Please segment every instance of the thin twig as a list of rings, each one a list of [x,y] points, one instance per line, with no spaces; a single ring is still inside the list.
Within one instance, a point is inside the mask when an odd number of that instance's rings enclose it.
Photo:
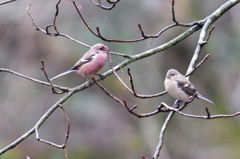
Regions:
[[[175,17],[175,12],[174,8],[175,2],[176,1],[172,0],[172,17],[173,23],[174,21],[177,25],[178,23],[178,22]]]
[[[67,121],[67,128],[66,135],[64,136],[66,136],[65,140],[63,144],[65,153],[65,159],[68,159],[67,150],[67,148],[66,147],[69,136],[70,130],[70,120],[67,113],[66,112],[64,108],[60,103],[59,106],[63,111],[65,116],[65,117]]]
[[[146,156],[141,155],[142,159],[149,159],[145,157]]]
[[[30,77],[16,72],[9,69],[1,68],[0,67],[0,72],[4,72],[12,74],[18,76],[22,78],[24,78],[31,81],[41,84],[48,86],[51,86],[51,84],[40,80],[35,79]],[[64,92],[69,92],[70,90],[69,88],[56,85],[52,85],[53,87],[61,90]]]
[[[125,107],[124,103],[118,98],[113,95],[104,87],[98,82],[97,81],[92,75],[92,80],[103,90],[106,94],[112,98],[117,102],[121,104],[121,105]]]
[[[46,72],[44,65],[44,61],[43,60],[41,61],[42,67],[40,69],[43,71],[46,78],[48,82],[49,82],[52,89],[53,94],[61,94],[65,93],[65,91],[59,92],[57,92],[53,85]]]
[[[17,1],[15,0],[8,0],[6,1],[0,2],[0,5],[2,5],[12,2]]]
[[[184,24],[186,23],[178,23],[172,24],[164,28],[157,33],[158,34],[152,35],[145,35],[145,33],[143,31],[142,27],[140,23],[138,23],[138,27],[141,33],[142,37],[137,39],[127,40],[126,40],[108,39],[102,36],[100,32],[100,28],[98,27],[96,27],[96,29],[97,33],[94,32],[83,17],[81,13],[75,0],[72,0],[73,3],[81,19],[89,31],[95,36],[105,41],[110,42],[126,42],[124,43],[135,42],[142,41],[151,38],[157,38],[164,32],[171,28],[178,26],[187,27],[198,26],[202,26],[202,21],[195,22]]]
[[[194,66],[190,73],[186,74],[185,77],[187,77],[193,74],[197,69],[198,68],[209,58],[210,54],[207,54],[202,61],[201,61],[196,65]]]
[[[142,99],[151,98],[153,98],[161,96],[167,93],[167,91],[166,90],[162,92],[156,94],[150,95],[140,95],[136,93],[133,82],[133,77],[131,73],[130,72],[130,68],[128,68],[128,73],[131,86],[133,93],[134,96]]]
[[[203,45],[207,44],[208,41],[210,37],[212,32],[215,28],[215,25],[213,25],[209,32],[208,37],[207,36],[206,40],[203,41],[199,44]]]
[[[158,106],[158,109],[154,111],[153,112],[140,114],[133,112],[133,110],[137,108],[137,106],[136,104],[133,108],[129,108],[124,100],[125,106],[131,114],[132,114],[139,118],[144,118],[152,116],[157,114],[161,112],[168,112],[170,111],[166,109],[162,109],[165,107],[160,106],[162,105]]]
[[[211,116],[209,111],[207,107],[205,107],[205,111],[206,109],[208,119],[210,119]]]
[[[112,71],[117,78],[123,85],[130,93],[134,94],[132,90],[125,84],[115,71],[113,67],[112,59],[110,54],[109,53],[109,58],[110,66],[112,70]],[[121,65],[119,65],[120,67],[121,70]]]
[[[162,92],[157,94],[151,95],[140,95],[136,94],[133,83],[132,76],[130,72],[130,68],[128,68],[128,72],[130,80],[131,86],[132,86],[132,90],[128,87],[118,75],[114,69],[113,66],[111,55],[109,55],[110,69],[111,67],[112,71],[117,78],[127,90],[135,96],[139,98],[145,99],[146,98],[152,98],[156,97],[161,96],[167,93],[167,91]],[[120,64],[119,66],[121,67]]]
[[[189,104],[196,98],[197,94],[196,93],[192,96],[190,96],[188,100],[184,102],[182,106],[178,108],[179,111],[184,110],[182,109],[187,108],[185,107]],[[161,103],[161,105],[162,105],[162,104]],[[174,108],[174,107],[173,106],[173,108]]]
[[[90,46],[75,39],[69,36],[62,33],[56,33],[58,34],[54,33],[49,33],[48,31],[48,27],[53,26],[53,24],[48,25],[45,31],[44,29],[43,29],[37,26],[37,24],[33,18],[29,10],[31,5],[31,4],[30,2],[26,10],[28,14],[31,19],[33,26],[34,29],[38,31],[40,31],[46,34],[46,35],[53,36],[61,36],[66,38],[83,46],[90,48],[92,46]],[[54,17],[55,20],[57,18],[55,17]],[[58,9],[57,5],[56,8],[57,9]],[[58,12],[57,10],[56,13]],[[56,14],[54,15],[56,16]]]
[[[222,114],[214,115],[211,116],[209,110],[205,108],[207,113],[207,116],[197,115],[193,115],[181,112],[180,110],[175,108],[171,107],[164,103],[162,103],[162,107],[163,106],[169,110],[173,111],[183,116],[192,118],[205,119],[210,119],[223,118],[227,118],[234,117],[240,115],[240,111],[232,114],[224,114],[226,115]]]
[[[169,112],[168,110],[162,109],[164,107],[158,107],[158,109],[152,112],[143,114],[139,114],[134,112],[133,109],[134,111],[137,107],[137,106],[136,104],[133,108],[129,108],[126,102],[127,101],[122,101],[118,98],[112,94],[104,87],[98,82],[96,80],[93,76],[92,79],[106,94],[120,104],[128,110],[128,112],[129,112],[135,116],[139,118],[149,117],[150,116],[155,115],[161,112]]]
[[[54,18],[53,25],[55,30],[58,35],[59,33],[58,29],[57,31],[56,20],[59,13],[59,5],[61,1],[62,0],[59,0],[57,4],[56,5],[56,12]]]

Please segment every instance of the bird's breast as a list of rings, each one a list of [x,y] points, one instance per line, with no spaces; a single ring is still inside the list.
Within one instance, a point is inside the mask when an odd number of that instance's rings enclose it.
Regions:
[[[171,80],[166,79],[164,83],[165,87],[165,88],[170,96],[174,98],[174,99],[178,99],[179,100],[184,101],[188,100],[189,96],[190,95],[188,95],[182,90],[178,87],[178,85],[177,81]]]

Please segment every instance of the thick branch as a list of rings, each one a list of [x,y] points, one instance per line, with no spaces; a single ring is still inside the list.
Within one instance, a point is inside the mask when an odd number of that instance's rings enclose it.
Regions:
[[[229,0],[215,11],[209,16],[204,19],[205,22],[201,31],[198,42],[197,46],[195,50],[194,54],[190,63],[187,71],[186,74],[189,74],[194,68],[194,66],[202,49],[203,45],[202,44],[206,41],[204,40],[207,36],[207,31],[211,25],[227,11],[240,2],[240,0]],[[207,39],[208,41],[208,38]]]

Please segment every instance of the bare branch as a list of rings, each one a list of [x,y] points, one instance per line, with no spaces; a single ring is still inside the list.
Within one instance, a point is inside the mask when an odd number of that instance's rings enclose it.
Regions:
[[[28,5],[27,10],[26,8],[28,14],[31,19],[33,26],[34,29],[43,33],[50,36],[58,36],[66,38],[74,42],[86,47],[91,48],[91,46],[81,42],[65,34],[61,33],[57,30],[56,21],[56,19],[59,13],[59,7],[58,7],[61,1],[62,0],[59,0],[57,4],[56,5],[56,12],[54,18],[53,24],[48,25],[45,30],[37,26],[37,24],[33,18],[29,10],[31,5],[31,3]],[[108,52],[111,54],[121,56],[125,58],[131,59],[132,57],[129,55],[118,53],[112,52]],[[49,28],[51,27],[54,26],[54,28],[56,32],[57,33],[51,33],[49,32]]]
[[[117,102],[121,104],[121,105],[125,107],[124,103],[118,98],[113,95],[104,87],[98,82],[97,81],[92,75],[92,80],[103,90],[106,94],[112,98]]]
[[[113,73],[125,88],[132,94],[136,97],[144,99],[147,98],[152,98],[161,96],[167,93],[167,91],[162,92],[157,94],[151,95],[138,95],[135,91],[134,85],[133,84],[133,80],[132,76],[130,72],[130,68],[128,68],[128,74],[130,79],[131,87],[132,85],[132,90],[125,84],[115,71],[113,67],[112,59],[110,53],[109,56],[110,67],[111,67]]]
[[[41,142],[45,143],[60,149],[65,149],[67,141],[69,137],[70,125],[70,121],[67,114],[65,110],[62,106],[63,105],[59,104],[59,107],[63,110],[65,117],[67,120],[67,126],[66,137],[64,143],[62,145],[58,145],[52,142],[45,140],[41,139],[38,131],[39,127],[43,124],[42,123],[36,124],[34,128],[35,130],[37,140]]]
[[[161,96],[167,93],[167,91],[166,90],[162,92],[156,94],[150,95],[140,95],[135,92],[135,90],[133,82],[133,78],[130,72],[130,68],[128,68],[128,73],[131,85],[131,86],[133,93],[134,96],[140,98],[144,99],[147,98],[152,98]]]
[[[152,35],[145,35],[143,31],[142,27],[140,23],[138,23],[138,27],[140,30],[142,37],[137,39],[128,40],[124,40],[108,39],[102,36],[100,32],[100,28],[98,27],[96,27],[96,29],[97,33],[95,33],[87,23],[85,19],[83,17],[81,13],[75,0],[72,0],[73,3],[81,19],[86,26],[89,31],[95,36],[105,41],[112,42],[127,42],[125,43],[133,42],[137,42],[142,41],[146,39],[153,38],[157,38],[164,32],[171,28],[178,26],[186,27],[201,26],[203,25],[204,21],[199,21],[191,23],[186,24],[182,23],[178,23],[172,24],[164,28],[157,33],[158,34]],[[100,1],[99,2],[100,4]]]

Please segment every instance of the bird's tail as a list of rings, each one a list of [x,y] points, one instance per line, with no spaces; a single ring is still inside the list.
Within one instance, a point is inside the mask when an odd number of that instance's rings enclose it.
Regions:
[[[202,99],[215,105],[216,105],[216,103],[205,97],[200,94],[197,94],[197,97]]]
[[[62,73],[50,79],[51,81],[55,80],[55,79],[65,75],[69,73],[74,72],[74,70],[69,70],[67,71]]]

